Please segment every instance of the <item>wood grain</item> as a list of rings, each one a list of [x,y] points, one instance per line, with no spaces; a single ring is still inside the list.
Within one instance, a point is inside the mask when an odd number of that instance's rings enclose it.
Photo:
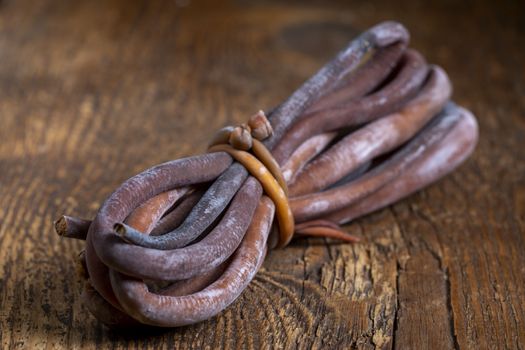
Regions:
[[[289,3],[236,1],[122,1],[13,0],[0,2],[0,342],[2,348],[165,348],[196,349],[207,348],[448,349],[519,349],[525,347],[525,64],[523,2],[461,2],[371,1]],[[297,240],[285,250],[272,251],[259,274],[237,301],[216,318],[190,327],[130,334],[109,332],[90,316],[80,301],[80,285],[75,276],[74,259],[81,244],[58,238],[52,230],[52,221],[63,212],[89,218],[118,183],[153,164],[203,151],[211,134],[227,123],[242,122],[255,111],[277,105],[359,31],[389,17],[403,22],[412,33],[412,45],[449,72],[455,87],[455,99],[478,115],[481,133],[477,152],[460,169],[431,187],[391,207],[350,224],[347,229],[365,238],[359,245],[344,245],[318,239]]]

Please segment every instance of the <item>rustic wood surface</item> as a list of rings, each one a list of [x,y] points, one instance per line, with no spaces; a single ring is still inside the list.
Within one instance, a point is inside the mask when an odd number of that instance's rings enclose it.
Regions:
[[[293,3],[234,1],[123,1],[13,0],[0,2],[0,343],[2,348],[91,348],[280,348],[519,349],[525,347],[525,35],[523,1],[483,2],[354,1],[335,3],[298,1]],[[76,277],[73,260],[83,244],[56,237],[51,222],[63,213],[91,218],[105,197],[126,178],[156,163],[201,152],[213,131],[228,123],[243,121],[256,110],[277,105],[359,31],[387,18],[404,22],[412,34],[412,46],[448,71],[455,86],[455,99],[478,115],[481,141],[474,155],[456,172],[416,195],[347,226],[348,230],[365,238],[359,245],[335,244],[319,239],[297,240],[286,249],[272,252],[254,281],[234,304],[212,320],[189,327],[141,334],[111,333],[90,316],[79,300],[81,286]]]

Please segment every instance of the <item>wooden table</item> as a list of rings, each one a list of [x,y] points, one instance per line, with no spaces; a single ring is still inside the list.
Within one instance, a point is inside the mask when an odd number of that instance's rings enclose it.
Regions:
[[[238,1],[220,3],[213,1],[122,1],[13,0],[0,2],[0,338],[1,348],[106,348],[310,348],[517,349],[525,347],[525,51],[524,2],[459,2],[373,1],[291,3]],[[156,163],[202,152],[210,135],[224,124],[243,121],[256,110],[276,105],[361,30],[390,17],[404,23],[412,33],[412,46],[448,71],[455,86],[454,99],[474,112],[480,123],[480,142],[474,155],[453,174],[404,201],[346,226],[348,230],[366,238],[358,245],[331,244],[319,239],[297,240],[285,250],[272,251],[260,272],[241,297],[218,317],[194,326],[143,334],[118,334],[108,331],[89,315],[79,299],[81,286],[76,277],[73,260],[82,243],[56,237],[51,224],[62,213],[91,218],[103,200],[121,181]]]

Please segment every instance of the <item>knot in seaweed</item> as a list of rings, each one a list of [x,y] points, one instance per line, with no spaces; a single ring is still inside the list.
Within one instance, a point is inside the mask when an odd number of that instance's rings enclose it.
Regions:
[[[273,131],[271,124],[262,110],[261,110],[249,118],[249,121],[238,126],[228,126],[221,129],[213,136],[212,140],[209,144],[209,147],[220,144],[229,144],[236,149],[246,151],[251,149],[253,144],[253,138],[262,141],[272,135]]]
[[[263,188],[265,193],[271,198],[276,208],[276,215],[279,228],[279,247],[283,247],[289,243],[293,235],[295,226],[293,215],[289,204],[287,184],[282,173],[279,165],[270,152],[261,141],[268,137],[272,134],[273,130],[263,111],[259,111],[249,119],[248,123],[235,127],[227,127],[220,130],[215,136],[207,152],[226,152],[239,163],[255,178],[259,181]]]

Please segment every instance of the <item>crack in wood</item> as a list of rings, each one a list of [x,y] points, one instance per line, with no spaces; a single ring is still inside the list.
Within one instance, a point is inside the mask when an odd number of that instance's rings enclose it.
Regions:
[[[455,321],[454,316],[454,311],[452,303],[451,292],[451,284],[449,276],[449,271],[446,267],[444,271],[445,276],[446,286],[446,293],[447,309],[449,317],[449,321],[450,333],[455,349],[460,349],[460,347],[456,333]]]

